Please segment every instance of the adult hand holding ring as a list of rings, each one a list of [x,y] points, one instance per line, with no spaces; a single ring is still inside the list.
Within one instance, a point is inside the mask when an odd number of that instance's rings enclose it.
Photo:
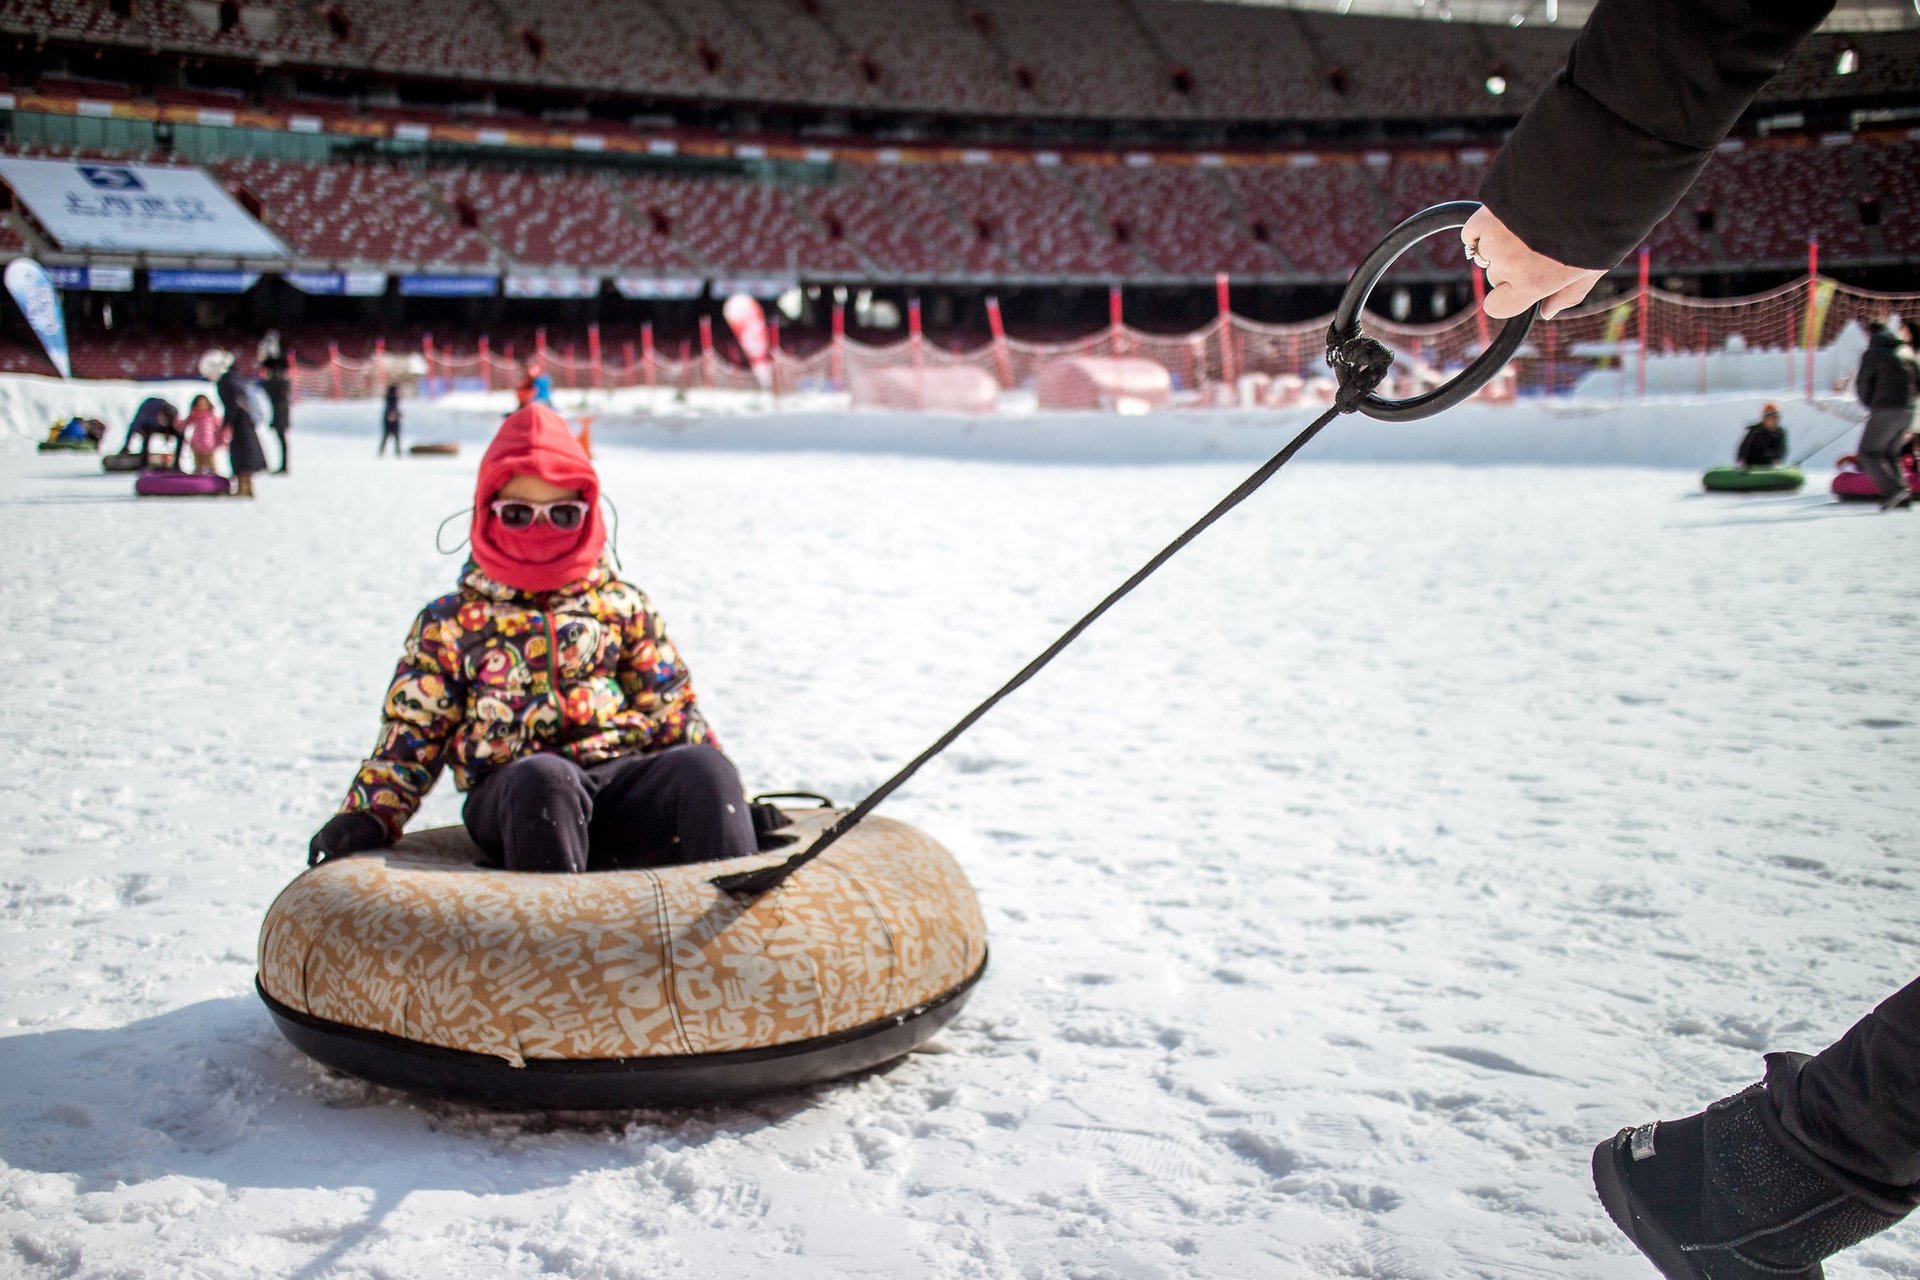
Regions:
[[[1585,269],[1564,264],[1532,250],[1484,205],[1467,221],[1460,234],[1471,261],[1486,270],[1489,287],[1483,306],[1489,318],[1511,318],[1539,302],[1542,318],[1550,318],[1583,300],[1605,272],[1601,269]]]

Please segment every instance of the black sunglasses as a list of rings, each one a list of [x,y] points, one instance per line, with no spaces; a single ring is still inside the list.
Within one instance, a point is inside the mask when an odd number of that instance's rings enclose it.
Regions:
[[[518,500],[495,500],[490,505],[490,511],[508,529],[524,529],[530,527],[537,517],[544,517],[556,530],[569,531],[582,527],[588,511],[588,504],[579,500],[563,500],[541,503]]]

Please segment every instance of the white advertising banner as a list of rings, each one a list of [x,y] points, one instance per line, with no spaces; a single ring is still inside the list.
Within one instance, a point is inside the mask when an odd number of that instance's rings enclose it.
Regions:
[[[0,157],[0,175],[63,250],[87,250],[232,258],[286,258],[287,248],[253,218],[204,172],[196,168]]]

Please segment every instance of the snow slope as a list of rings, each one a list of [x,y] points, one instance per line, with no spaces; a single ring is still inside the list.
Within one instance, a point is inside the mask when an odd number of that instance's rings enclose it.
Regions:
[[[281,1041],[250,990],[256,925],[372,740],[378,699],[414,609],[452,582],[457,562],[433,553],[435,524],[466,506],[476,457],[375,462],[370,418],[304,416],[291,478],[261,478],[259,501],[144,502],[85,457],[0,453],[0,536],[8,594],[0,725],[13,773],[0,804],[0,1273],[42,1277],[711,1276],[773,1269],[789,1277],[1649,1277],[1589,1189],[1588,1150],[1623,1124],[1686,1112],[1757,1077],[1763,1049],[1817,1049],[1913,973],[1920,950],[1920,717],[1914,710],[1920,521],[1803,496],[1701,496],[1689,470],[1620,466],[1485,465],[1329,463],[1377,428],[1349,420],[1164,570],[888,803],[953,848],[981,891],[994,955],[987,979],[933,1051],[843,1085],[705,1111],[584,1117],[492,1113],[418,1102],[321,1071]],[[875,419],[825,442],[770,419],[594,430],[628,572],[663,608],[715,723],[751,785],[857,797],[921,748],[1240,479],[1277,439],[1253,426],[1207,461],[1187,419],[1044,423],[1045,451],[996,426]],[[1833,1262],[1836,1280],[1920,1275],[1920,1229],[1899,1227]],[[1745,403],[1666,409],[1711,462],[1732,448]],[[416,408],[413,439],[479,430]],[[431,796],[422,822],[457,820],[451,789]],[[1138,451],[1096,433],[1138,428]],[[1470,441],[1482,418],[1442,419]]]

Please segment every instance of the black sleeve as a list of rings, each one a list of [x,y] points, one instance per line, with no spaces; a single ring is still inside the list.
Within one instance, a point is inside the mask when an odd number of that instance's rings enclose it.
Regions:
[[[1534,103],[1497,154],[1481,187],[1480,200],[1533,250],[1574,267],[1610,269],[1632,252],[1690,188],[1716,147],[1801,40],[1824,20],[1835,0],[1599,0],[1562,69]]]

